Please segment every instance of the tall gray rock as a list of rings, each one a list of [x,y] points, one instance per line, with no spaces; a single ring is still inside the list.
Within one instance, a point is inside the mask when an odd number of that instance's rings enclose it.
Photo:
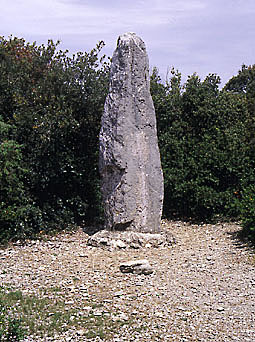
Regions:
[[[100,134],[99,168],[102,180],[102,185],[101,189],[105,214],[105,228],[112,230],[128,230],[154,233],[159,231],[163,200],[163,175],[161,167],[157,136],[155,110],[150,92],[149,63],[144,42],[134,33],[127,33],[119,37],[116,50],[113,55],[110,74],[110,86],[108,95],[106,99]]]

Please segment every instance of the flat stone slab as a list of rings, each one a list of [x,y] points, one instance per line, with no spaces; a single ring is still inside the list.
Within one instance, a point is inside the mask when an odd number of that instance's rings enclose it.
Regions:
[[[147,233],[142,233],[130,231],[118,232],[120,231],[113,231],[103,230],[96,233],[89,238],[87,242],[88,246],[98,247],[105,248],[110,250],[115,249],[124,249],[131,248],[135,249],[144,248],[155,248],[171,246],[175,243],[175,239],[173,235],[169,232],[155,233],[157,234]]]
[[[134,260],[123,263],[120,266],[120,271],[123,273],[146,274],[144,275],[147,275],[151,274],[155,271],[146,259],[141,259],[143,260]]]

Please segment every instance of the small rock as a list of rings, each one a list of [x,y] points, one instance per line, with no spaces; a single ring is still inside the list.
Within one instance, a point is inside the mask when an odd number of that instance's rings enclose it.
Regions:
[[[164,318],[164,314],[161,312],[155,312],[155,316],[159,318]]]
[[[221,312],[224,311],[224,307],[219,306],[217,309],[217,311]]]
[[[66,301],[65,304],[67,305],[71,305],[75,303],[72,301]]]
[[[122,313],[117,314],[119,315],[114,315],[112,318],[112,320],[116,322],[117,321],[128,321],[129,319],[129,318],[126,314],[121,312]]]
[[[81,329],[76,331],[77,335],[80,335],[81,336],[85,334],[87,332],[85,330]]]
[[[87,312],[88,313],[90,313],[92,311],[92,307],[90,306],[86,306],[82,308],[84,309],[83,310]]]
[[[129,320],[129,319],[128,315],[124,314],[125,313],[121,313],[120,312],[119,317],[121,320],[125,321]]]
[[[127,247],[126,245],[122,240],[118,239],[119,240],[112,240],[111,244],[113,248],[117,248],[122,249]]]
[[[142,259],[144,260],[135,260],[124,263],[120,265],[120,270],[123,274],[124,273],[145,274],[146,275],[152,274],[154,271],[152,267],[146,259]]]
[[[175,240],[173,236],[170,232],[164,232],[155,234],[149,233],[142,233],[130,231],[112,231],[102,230],[89,237],[87,244],[88,246],[105,248],[110,250],[115,249],[130,248],[137,249],[146,247],[147,248],[155,248],[166,247],[174,244]]]
[[[135,242],[131,242],[130,244],[130,248],[135,249],[139,249],[141,246],[140,247],[139,243]]]
[[[85,287],[80,287],[79,290],[82,291],[87,291],[87,288]]]

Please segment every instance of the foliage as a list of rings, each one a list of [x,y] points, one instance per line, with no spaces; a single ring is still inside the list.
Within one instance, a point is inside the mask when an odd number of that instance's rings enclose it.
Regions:
[[[246,168],[242,176],[243,181],[242,194],[240,204],[241,220],[243,228],[243,233],[255,242],[255,215],[254,192],[255,171],[255,167],[254,163],[255,159],[255,109],[255,65],[247,66],[243,64],[241,70],[239,70],[238,75],[232,77],[228,82],[224,88],[225,91],[229,93],[236,94],[243,97],[244,101],[246,101],[249,114],[246,127],[246,140],[243,145],[248,147],[248,157],[246,160],[246,164],[251,166]]]
[[[6,39],[2,37],[0,43],[0,242],[30,237],[40,232],[48,232],[90,222],[98,223],[102,217],[100,202],[98,164],[98,137],[103,106],[108,89],[109,61],[101,53],[104,43],[100,42],[91,52],[80,52],[70,57],[67,51],[59,50],[59,44],[49,40],[46,46],[27,43],[23,39],[13,38]],[[162,83],[158,70],[154,68],[151,77],[151,91],[157,116],[158,136],[164,175],[165,189],[164,216],[169,216],[208,220],[218,217],[237,217],[244,208],[246,203],[241,201],[241,194],[254,183],[255,152],[254,148],[255,134],[255,67],[243,65],[237,76],[232,77],[222,90],[219,89],[220,79],[216,74],[209,74],[202,82],[197,74],[191,75],[183,86],[181,82],[181,73],[172,68],[166,83]]]
[[[6,202],[1,207],[0,221],[2,225],[1,230],[9,229],[15,237],[19,226],[26,232],[26,221],[30,220],[34,232],[65,228],[71,224],[91,220],[101,215],[100,208],[99,180],[97,168],[98,134],[100,126],[100,119],[107,90],[109,62],[99,55],[104,44],[101,42],[90,52],[79,53],[69,58],[67,51],[58,50],[59,41],[55,44],[50,40],[47,46],[38,46],[34,43],[30,44],[21,39],[11,37],[8,41],[2,37],[0,45],[0,113],[2,120],[1,130],[6,130],[6,125],[13,128],[13,139],[2,143],[0,152],[12,169],[8,185],[1,174],[0,182],[4,182],[5,190],[13,191],[11,209]],[[6,197],[4,192],[1,199]],[[24,204],[19,207],[19,202]]]
[[[254,244],[255,242],[255,188],[254,184],[250,185],[250,186],[243,190],[242,195],[242,199],[240,202],[240,206],[241,216],[240,214],[243,230],[243,234],[249,238]]]
[[[6,242],[15,236],[17,238],[22,238],[27,234],[31,235],[34,228],[35,220],[40,217],[40,211],[34,205],[26,190],[24,183],[26,175],[28,171],[24,166],[22,151],[22,146],[10,138],[13,133],[12,126],[4,123],[0,117],[0,197],[0,241]]]
[[[167,216],[176,215],[180,217],[190,217],[196,219],[209,220],[219,215],[223,217],[233,217],[239,214],[238,204],[235,200],[236,194],[240,192],[243,186],[249,184],[254,170],[254,162],[250,155],[250,147],[247,141],[247,129],[249,125],[250,117],[246,99],[240,94],[219,90],[220,78],[215,75],[210,75],[202,82],[196,74],[191,75],[185,84],[181,87],[181,76],[179,72],[172,69],[170,81],[164,86],[155,69],[152,74],[151,90],[157,114],[159,142],[165,181],[165,189],[164,212]]]
[[[237,76],[233,76],[227,83],[224,88],[227,91],[245,95],[247,99],[249,111],[254,114],[255,114],[255,64],[250,66],[242,65],[241,71],[240,69]]]

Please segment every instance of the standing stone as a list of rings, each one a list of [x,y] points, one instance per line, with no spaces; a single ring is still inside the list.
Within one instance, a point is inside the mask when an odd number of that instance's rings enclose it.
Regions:
[[[157,136],[155,111],[150,91],[149,64],[144,42],[134,33],[127,33],[119,37],[116,50],[113,55],[110,74],[110,88],[105,104],[100,135],[99,168],[102,180],[102,193],[105,216],[105,228],[112,230],[129,230],[147,233],[159,232],[162,211],[163,197],[163,175],[161,167]]]

